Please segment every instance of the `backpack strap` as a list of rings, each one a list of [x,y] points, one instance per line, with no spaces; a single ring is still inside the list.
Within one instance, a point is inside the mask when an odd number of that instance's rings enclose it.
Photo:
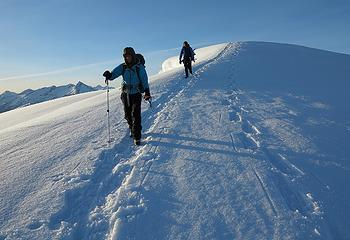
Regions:
[[[140,71],[140,66],[138,65],[136,65],[136,73],[138,78],[141,84]]]
[[[145,89],[144,88],[141,80],[140,73],[140,66],[138,65],[136,65],[136,73],[139,80],[138,89],[140,92],[141,93],[143,93]]]
[[[139,81],[141,82],[140,71],[140,66],[138,64],[134,67],[136,68],[136,73]],[[125,64],[121,65],[123,66],[122,73],[121,75],[123,76],[127,67],[127,65]]]
[[[127,67],[125,63],[121,66],[123,67],[122,72],[122,74],[120,75],[124,76],[125,71]]]

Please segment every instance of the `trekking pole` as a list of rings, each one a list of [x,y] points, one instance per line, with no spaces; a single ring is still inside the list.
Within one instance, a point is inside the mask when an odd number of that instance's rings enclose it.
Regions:
[[[152,108],[152,102],[151,97],[148,101],[149,105],[149,108]]]
[[[110,125],[109,110],[109,82],[110,81],[106,80],[107,88],[107,119],[108,135],[108,143],[112,142],[111,141],[110,134]]]

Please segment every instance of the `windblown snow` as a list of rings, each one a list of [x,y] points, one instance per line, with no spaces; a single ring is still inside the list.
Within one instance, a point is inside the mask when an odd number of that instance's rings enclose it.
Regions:
[[[193,76],[186,80],[177,56],[164,61],[161,73],[151,78],[150,85],[153,98],[152,108],[143,102],[143,142],[141,147],[133,146],[124,119],[119,89],[110,91],[112,143],[107,145],[106,91],[98,91],[66,97],[14,110],[0,114],[0,239],[238,239],[350,239],[350,188],[346,185],[350,180],[350,115],[349,100],[350,56],[336,53],[293,45],[261,42],[241,42],[216,45],[197,50]]]

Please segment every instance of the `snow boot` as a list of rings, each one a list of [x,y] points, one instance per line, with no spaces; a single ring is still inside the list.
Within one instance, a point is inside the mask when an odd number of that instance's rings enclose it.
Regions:
[[[132,138],[133,138],[133,134],[132,129],[133,128],[129,127],[130,132],[129,137]]]
[[[142,144],[141,143],[140,139],[136,140],[138,139],[134,139],[134,144],[138,146]]]

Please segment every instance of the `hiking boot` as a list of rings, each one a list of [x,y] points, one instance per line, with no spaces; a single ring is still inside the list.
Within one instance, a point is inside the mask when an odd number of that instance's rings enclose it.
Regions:
[[[138,146],[142,143],[141,142],[140,139],[136,140],[138,139],[134,139],[134,144]]]

